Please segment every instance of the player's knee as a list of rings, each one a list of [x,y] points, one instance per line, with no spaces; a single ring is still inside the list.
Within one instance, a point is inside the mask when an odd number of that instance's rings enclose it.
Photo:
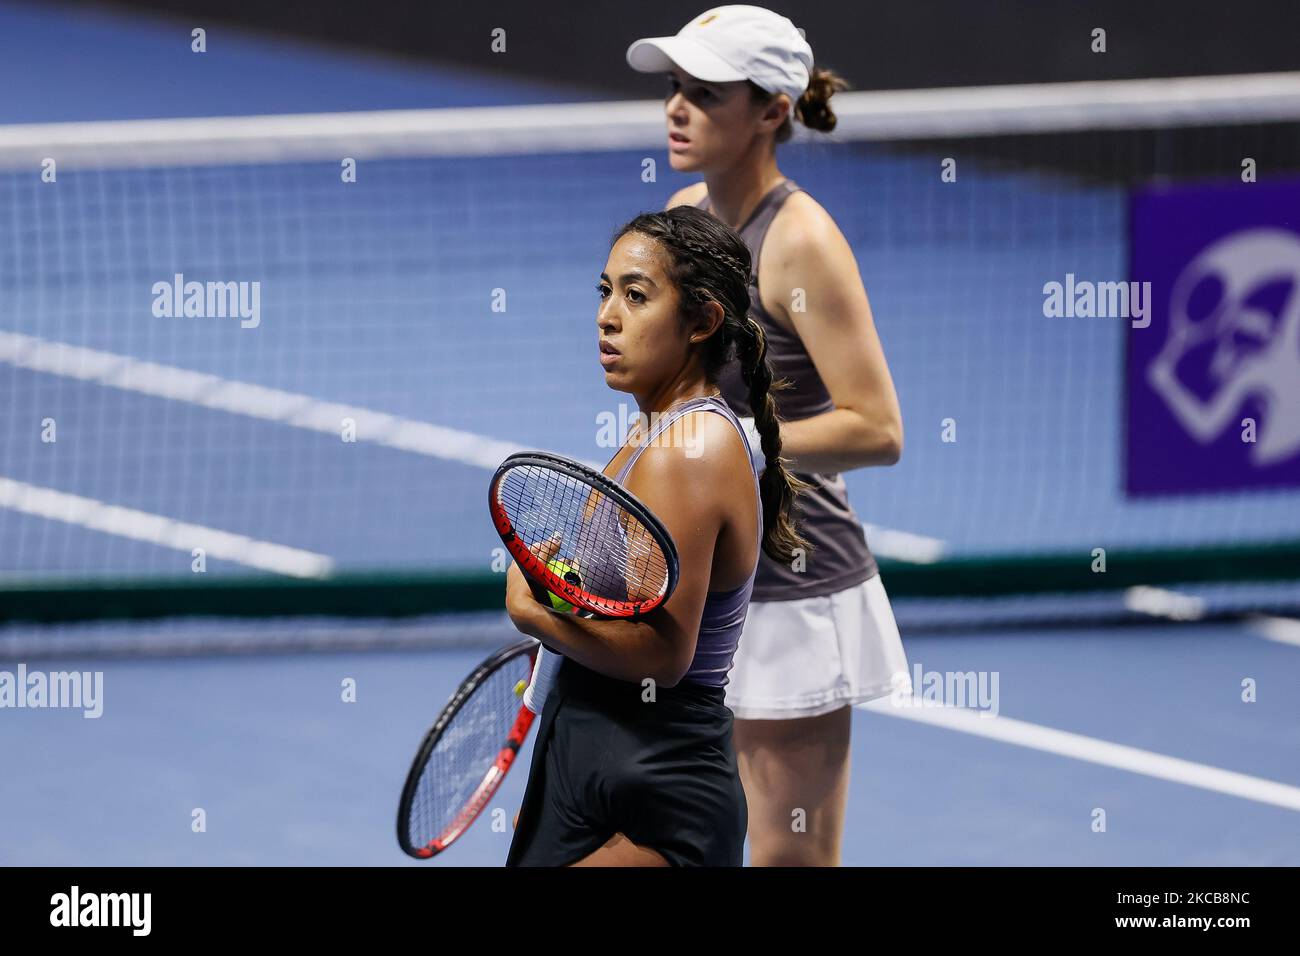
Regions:
[[[751,855],[751,865],[766,867],[834,867],[840,865],[839,841],[826,833],[820,837],[813,832],[805,831],[788,831],[783,828],[765,829],[751,827],[750,833]]]
[[[813,845],[784,845],[768,848],[756,847],[751,844],[751,866],[758,867],[836,867],[840,865],[839,854],[832,848],[825,848]]]

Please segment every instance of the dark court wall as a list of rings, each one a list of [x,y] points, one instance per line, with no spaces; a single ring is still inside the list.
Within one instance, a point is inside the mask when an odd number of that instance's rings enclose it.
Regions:
[[[769,4],[804,29],[820,63],[839,70],[860,90],[1232,73],[1300,69],[1300,0],[890,0],[780,0]],[[321,42],[523,76],[586,85],[615,97],[658,96],[660,80],[630,72],[622,58],[627,45],[637,37],[670,34],[710,5],[704,0],[663,0],[653,3],[619,0],[444,2],[437,0],[125,0],[108,6],[144,9],[184,19],[197,17]],[[1106,30],[1106,53],[1092,52],[1094,29]],[[493,30],[505,30],[505,52],[492,51]]]

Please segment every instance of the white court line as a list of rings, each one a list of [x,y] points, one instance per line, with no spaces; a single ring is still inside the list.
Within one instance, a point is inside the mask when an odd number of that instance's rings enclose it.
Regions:
[[[1172,757],[1162,754],[1002,716],[982,716],[976,710],[947,706],[894,706],[889,696],[857,706],[874,713],[907,719],[943,728],[1055,754],[1300,812],[1300,787],[1294,786]]]
[[[127,356],[0,330],[0,361],[17,367],[72,378],[135,393],[178,401],[340,437],[344,419],[354,420],[357,440],[494,471],[508,455],[525,450],[524,446],[426,422],[393,416],[361,407],[323,401],[307,395],[274,389],[172,366],[143,361]]]
[[[0,331],[0,361],[21,368],[66,377],[139,394],[181,402],[339,437],[345,418],[354,420],[357,440],[424,456],[493,471],[511,454],[529,449],[525,446],[439,425],[244,382],[19,333]],[[873,548],[882,556],[920,563],[931,563],[941,558],[946,544],[941,540],[866,524]],[[606,463],[585,460],[586,465],[600,472]]]
[[[1202,619],[1206,614],[1207,604],[1203,599],[1165,588],[1138,585],[1127,588],[1124,592],[1123,603],[1127,610],[1177,621],[1193,621]]]
[[[1258,615],[1251,618],[1246,621],[1247,630],[1272,641],[1300,647],[1300,620],[1289,618],[1262,615]]]
[[[21,368],[66,377],[139,394],[190,404],[337,436],[341,435],[344,419],[353,419],[358,440],[494,471],[507,456],[524,447],[466,432],[347,405],[326,402],[298,394],[17,333],[0,331],[0,361]],[[327,577],[334,562],[324,555],[209,528],[0,477],[0,506],[100,531],[188,552],[202,546],[210,556],[296,577]]]
[[[881,527],[864,522],[863,529],[872,553],[877,556],[919,564],[933,564],[943,557],[947,547],[946,542],[940,539],[914,533]]]
[[[311,578],[325,577],[332,570],[333,562],[327,556],[184,522],[138,510],[111,505],[95,499],[69,494],[0,477],[0,506],[31,515],[76,525],[98,531],[186,552],[202,547],[207,556],[296,577]]]

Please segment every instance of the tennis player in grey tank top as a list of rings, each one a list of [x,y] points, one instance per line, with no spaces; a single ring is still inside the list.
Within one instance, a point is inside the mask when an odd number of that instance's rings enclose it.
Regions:
[[[777,167],[776,146],[790,138],[795,118],[814,131],[831,131],[836,124],[829,99],[847,84],[828,69],[814,67],[811,46],[790,20],[759,6],[727,5],[702,12],[673,36],[637,40],[627,51],[628,63],[639,71],[667,75],[665,110],[670,165],[678,172],[701,174],[705,182],[677,191],[667,206],[692,205],[710,212],[737,230],[751,253],[750,314],[765,333],[773,378],[789,380],[789,389],[773,392],[783,449],[794,475],[808,485],[794,508],[810,551],[789,563],[762,557],[727,690],[726,703],[735,713],[735,749],[749,807],[751,862],[756,865],[838,865],[847,803],[852,705],[910,689],[906,656],[861,522],[848,500],[842,473],[857,467],[894,465],[903,450],[901,412],[854,255],[831,215]],[[746,388],[735,365],[718,376],[723,397],[750,428]]]
[[[860,584],[879,572],[866,541],[862,524],[849,503],[844,480],[840,474],[807,474],[796,469],[796,474],[812,486],[799,498],[800,528],[814,550],[806,566],[789,566],[768,560],[761,560],[752,601],[784,601],[829,595]],[[768,357],[775,379],[788,379],[794,387],[776,395],[779,416],[784,422],[800,421],[832,411],[836,407],[800,337],[775,320],[762,303],[757,276],[763,244],[774,219],[785,201],[800,188],[789,179],[773,187],[761,200],[739,232],[751,252],[754,272],[750,282],[751,313],[761,324],[768,339]],[[731,364],[719,382],[728,405],[739,415],[752,416],[737,364]],[[711,212],[707,194],[696,205]]]

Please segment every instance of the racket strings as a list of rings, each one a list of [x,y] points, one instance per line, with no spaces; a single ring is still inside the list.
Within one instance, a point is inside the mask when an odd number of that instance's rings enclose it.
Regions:
[[[444,834],[479,788],[506,742],[521,707],[520,689],[528,683],[532,668],[532,658],[525,653],[508,660],[479,683],[436,741],[416,786],[408,819],[408,832],[412,846],[423,847]]]
[[[573,477],[547,468],[522,465],[505,474],[498,491],[500,502],[522,542],[531,549],[541,544],[557,531],[561,534],[560,549],[555,559],[578,578],[568,580],[594,597],[615,602],[644,602],[663,595],[668,583],[668,564],[662,549],[648,528],[610,496]],[[556,572],[565,577],[564,569],[555,567]]]

